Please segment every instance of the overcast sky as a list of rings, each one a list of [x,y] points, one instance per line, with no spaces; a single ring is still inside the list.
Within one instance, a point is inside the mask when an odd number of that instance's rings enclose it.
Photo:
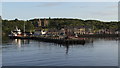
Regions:
[[[47,17],[47,18],[49,17],[54,18],[54,17],[71,18],[78,18],[86,20],[87,19],[93,19],[105,21],[117,21],[118,19],[118,2],[3,2],[2,5],[2,18],[5,19],[15,19],[15,18],[27,20],[34,18],[40,18]]]

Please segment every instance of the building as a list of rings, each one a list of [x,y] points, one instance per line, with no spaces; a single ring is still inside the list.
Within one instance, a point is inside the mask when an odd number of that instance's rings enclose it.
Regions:
[[[49,29],[47,33],[49,35],[59,35],[59,31],[56,29]]]
[[[39,19],[37,23],[38,25],[38,27],[47,27],[49,23],[47,19],[46,21],[45,17],[44,19]]]
[[[49,23],[48,22],[45,18],[44,20],[44,26],[48,26]]]
[[[40,19],[39,19],[38,23],[38,27],[42,26],[42,23]]]

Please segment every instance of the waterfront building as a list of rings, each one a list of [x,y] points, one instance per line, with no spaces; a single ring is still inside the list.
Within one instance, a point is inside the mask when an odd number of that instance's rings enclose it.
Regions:
[[[60,35],[65,35],[65,29],[63,27],[60,31]]]
[[[39,19],[38,23],[38,27],[41,27],[42,25],[42,23],[40,19]]]
[[[38,25],[38,27],[43,27],[41,28],[47,27],[49,23],[47,19],[46,21],[45,17],[44,19],[39,19],[37,23]]]
[[[45,18],[44,21],[44,25],[45,27],[48,26],[49,23],[48,22]]]
[[[74,33],[84,35],[82,34],[86,34],[86,32],[87,28],[83,26],[77,26],[75,27],[74,28]]]
[[[78,34],[85,34],[85,28],[78,28],[80,29],[76,29],[75,32]]]
[[[48,35],[59,35],[59,30],[55,29],[49,29],[47,32]]]
[[[35,30],[34,35],[41,35],[41,31],[39,30]]]

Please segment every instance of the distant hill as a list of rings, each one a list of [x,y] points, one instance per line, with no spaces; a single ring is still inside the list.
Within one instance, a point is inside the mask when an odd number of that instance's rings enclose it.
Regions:
[[[43,26],[38,26],[39,19],[35,19],[27,20],[27,21],[15,19],[16,20],[2,20],[2,27],[3,33],[8,33],[6,34],[10,33],[11,29],[12,30],[17,26],[23,31],[24,24],[25,22],[26,30],[26,31],[30,32],[28,31],[34,31],[36,29],[42,29],[46,28],[44,29],[54,28],[59,30],[60,29],[66,27],[72,27],[70,26],[74,27],[78,26],[85,27],[87,26],[88,27],[95,30],[104,29],[110,29],[119,30],[120,26],[119,27],[120,23],[120,22],[105,22],[97,20],[89,20],[75,19],[69,18],[71,19],[65,18],[51,18],[53,19],[49,18],[42,18],[40,19],[43,23],[45,19],[47,21],[47,25]]]

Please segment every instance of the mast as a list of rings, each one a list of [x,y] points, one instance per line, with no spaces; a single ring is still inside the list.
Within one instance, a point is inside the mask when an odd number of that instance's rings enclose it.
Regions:
[[[25,35],[25,20],[24,22],[24,37]]]

